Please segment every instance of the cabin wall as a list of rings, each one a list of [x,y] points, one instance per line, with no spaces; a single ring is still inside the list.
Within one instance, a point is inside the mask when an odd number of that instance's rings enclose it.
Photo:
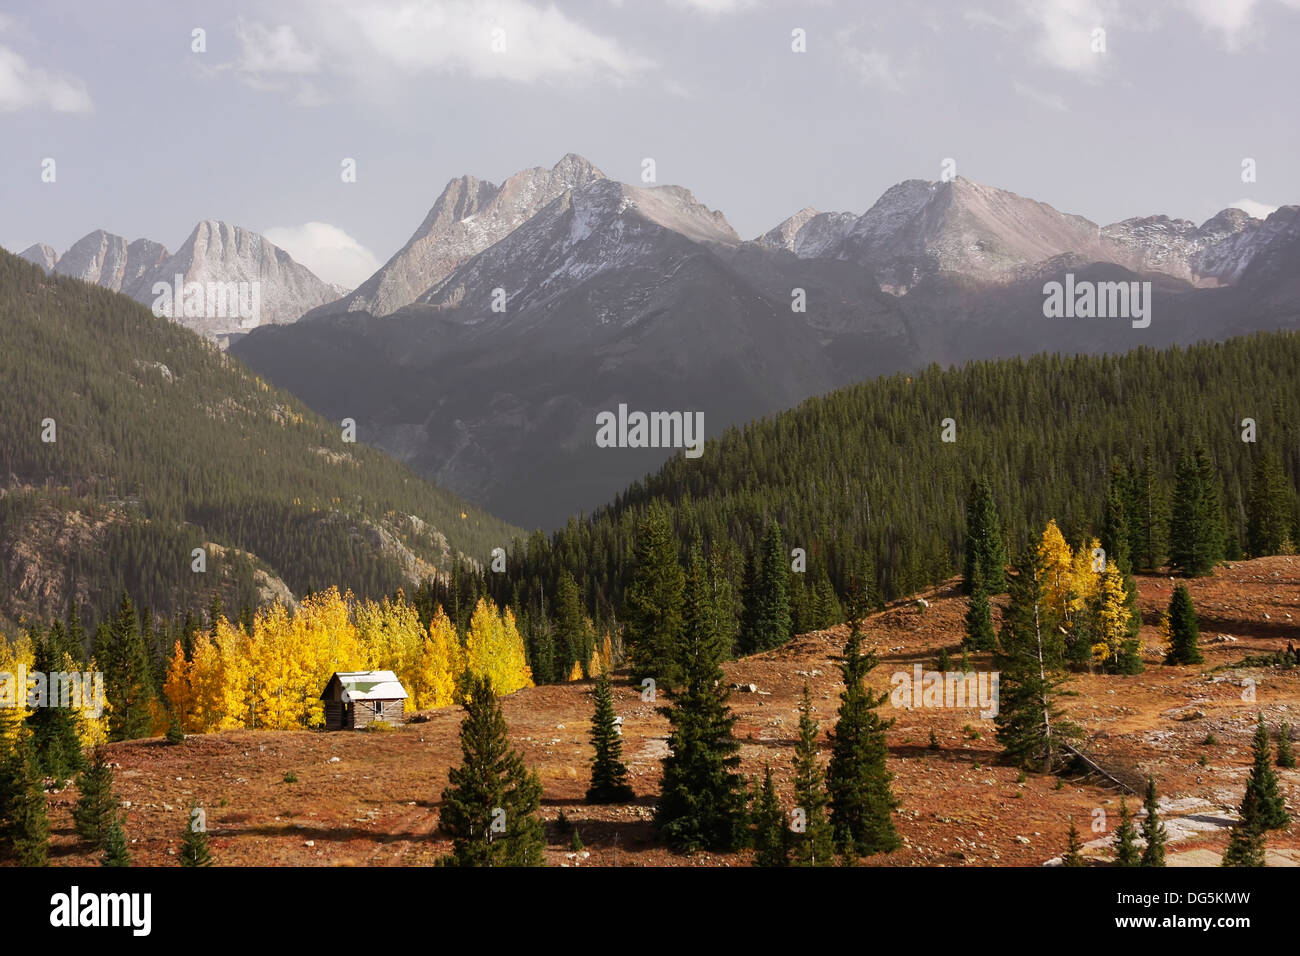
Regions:
[[[402,699],[378,702],[374,701],[357,701],[350,704],[351,718],[350,726],[354,729],[362,729],[371,723],[380,718],[380,714],[376,713],[375,708],[376,703],[381,706],[382,719],[385,723],[400,724],[404,722],[403,717],[404,712]]]

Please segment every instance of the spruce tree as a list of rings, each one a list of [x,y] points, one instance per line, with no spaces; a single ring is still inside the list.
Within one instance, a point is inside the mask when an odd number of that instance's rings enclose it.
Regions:
[[[1142,468],[1135,472],[1131,490],[1132,505],[1130,523],[1131,541],[1130,556],[1135,566],[1145,570],[1155,570],[1161,565],[1167,544],[1167,519],[1165,502],[1156,472],[1155,459],[1150,443],[1145,446]]]
[[[105,834],[103,845],[102,863],[106,867],[130,867],[131,861],[122,818],[116,816],[109,824]]]
[[[1168,841],[1168,834],[1160,818],[1155,786],[1153,777],[1149,776],[1144,801],[1145,816],[1141,824],[1141,834],[1146,843],[1141,855],[1140,865],[1146,867],[1162,867],[1166,865],[1166,854],[1165,847]]]
[[[1233,826],[1227,847],[1220,863],[1225,867],[1262,867],[1266,865],[1264,832],[1257,822],[1248,822],[1244,819]]]
[[[672,694],[672,706],[659,709],[670,721],[669,753],[664,760],[660,798],[654,812],[654,826],[672,848],[685,852],[732,849],[745,841],[745,800],[742,780],[737,772],[739,744],[732,735],[735,718],[728,705],[729,689],[720,666],[724,641],[718,630],[717,609],[703,558],[697,547],[692,554],[684,599],[684,617],[677,667],[682,676],[681,688]]]
[[[1066,720],[1056,701],[1065,678],[1059,668],[1063,655],[1059,630],[1047,605],[1042,576],[1033,550],[1024,553],[1010,582],[1010,600],[1006,610],[994,662],[1000,674],[998,711],[994,718],[997,736],[1006,758],[1019,767],[1049,773],[1067,762],[1066,744],[1080,733],[1077,726]]]
[[[33,751],[37,755],[38,767],[42,775],[54,778],[56,789],[61,789],[66,781],[85,765],[77,732],[76,700],[64,700],[59,686],[63,681],[54,676],[74,670],[76,661],[69,650],[69,643],[62,623],[56,620],[44,636],[33,629],[31,636],[34,647],[34,669],[46,674],[47,696],[44,706],[36,708],[26,720],[33,733]]]
[[[575,661],[585,667],[590,659],[592,640],[580,600],[578,586],[571,572],[566,569],[560,573],[554,605],[555,613],[555,643],[560,660],[567,672]]]
[[[1125,798],[1121,796],[1120,823],[1114,838],[1115,852],[1115,864],[1124,867],[1135,867],[1140,865],[1140,855],[1136,844],[1137,834]]]
[[[105,692],[109,706],[109,735],[112,740],[134,739],[148,735],[150,728],[150,703],[154,696],[149,656],[134,608],[129,596],[124,593],[116,616],[110,624],[100,626],[95,653],[96,659],[104,673]]]
[[[796,809],[802,811],[803,832],[791,832],[792,865],[805,866],[821,866],[832,865],[834,850],[833,830],[827,816],[828,799],[825,787],[825,775],[820,765],[818,745],[819,723],[813,716],[809,689],[806,683],[800,706],[799,739],[795,751],[794,774],[794,799]]]
[[[972,594],[977,583],[981,581],[988,594],[1000,594],[1006,589],[1006,574],[1007,554],[1000,520],[987,477],[981,476],[972,482],[967,500],[963,585],[965,593]]]
[[[594,709],[590,737],[595,752],[592,762],[591,783],[586,794],[586,802],[595,804],[629,802],[635,795],[627,780],[628,772],[621,760],[621,748],[622,740],[617,727],[613,701],[612,682],[607,671],[597,678],[594,694]]]
[[[1292,522],[1294,497],[1276,456],[1271,450],[1266,450],[1257,458],[1250,486],[1247,508],[1247,550],[1251,558],[1286,553],[1293,549]]]
[[[201,814],[196,812],[197,807],[191,807],[179,855],[179,864],[184,867],[207,867],[213,864],[207,831]]]
[[[1129,522],[1132,493],[1130,477],[1127,470],[1116,460],[1111,467],[1110,482],[1107,493],[1101,542],[1106,554],[1106,561],[1113,564],[1123,573],[1127,574],[1131,569],[1131,530]]]
[[[1084,867],[1086,863],[1082,855],[1082,844],[1080,834],[1071,817],[1067,840],[1067,850],[1062,859],[1063,866],[1070,867]]]
[[[754,865],[764,867],[788,866],[787,834],[784,816],[775,788],[774,780],[770,766],[765,766],[764,781],[755,795],[751,812],[753,824]]]
[[[488,680],[477,676],[471,679],[460,734],[463,762],[449,771],[449,784],[441,793],[440,828],[453,838],[453,851],[443,862],[454,866],[533,866],[542,864],[545,838],[539,815],[541,785],[536,773],[527,770],[521,753],[510,746],[506,721]]]
[[[43,776],[39,768],[30,732],[22,728],[9,753],[0,764],[0,847],[22,867],[45,866],[47,862],[49,834]]]
[[[1218,488],[1219,482],[1212,463],[1204,448],[1198,447],[1192,456],[1184,455],[1178,466],[1173,500],[1169,548],[1171,565],[1188,576],[1209,575],[1224,555],[1225,532]]]
[[[763,539],[751,592],[744,595],[747,627],[740,633],[740,648],[743,653],[753,653],[778,647],[790,639],[792,632],[788,588],[790,571],[779,525],[775,522],[770,522]]]
[[[876,709],[889,698],[888,693],[875,694],[865,683],[866,675],[879,663],[874,653],[861,649],[861,612],[865,604],[865,593],[857,585],[851,592],[846,612],[849,616],[849,636],[839,665],[844,683],[837,722],[829,735],[832,751],[826,777],[831,811],[830,815],[836,847],[848,858],[891,852],[902,845],[891,817],[898,804],[890,785],[892,778],[886,763],[888,752],[885,732],[893,723],[893,719],[882,719]]]
[[[1273,758],[1269,736],[1262,714],[1260,713],[1252,746],[1253,766],[1246,785],[1248,798],[1253,797],[1260,826],[1265,830],[1286,828],[1289,823],[1289,815],[1286,810],[1284,800],[1280,792],[1278,778],[1273,765]],[[1243,801],[1242,818],[1246,819],[1246,809]]]
[[[1165,660],[1165,664],[1202,664],[1204,660],[1199,647],[1199,630],[1197,616],[1190,594],[1185,585],[1177,584],[1171,599],[1168,611],[1170,626],[1170,647]]]
[[[684,580],[668,510],[657,500],[650,507],[637,532],[632,578],[625,597],[626,634],[630,650],[633,680],[638,683],[647,677],[656,681],[656,690],[671,693],[681,682],[678,647],[682,626],[682,607]]]
[[[1296,761],[1290,739],[1290,723],[1284,722],[1279,725],[1277,736],[1277,756],[1276,763],[1278,767],[1288,769],[1295,769]]]
[[[992,621],[990,600],[982,582],[978,580],[968,599],[967,611],[965,617],[965,636],[962,643],[963,648],[972,651],[984,651],[993,650],[997,647],[996,637]]]
[[[82,771],[77,780],[79,796],[73,811],[74,824],[78,834],[96,846],[102,847],[109,827],[117,815],[118,804],[113,792],[113,772],[108,762],[106,751],[101,747],[95,747],[89,767]]]

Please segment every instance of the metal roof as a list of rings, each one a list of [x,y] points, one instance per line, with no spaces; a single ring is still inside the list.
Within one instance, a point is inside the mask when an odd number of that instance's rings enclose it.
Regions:
[[[350,702],[365,700],[382,700],[405,699],[409,696],[393,671],[336,672],[333,676],[338,678],[342,686],[342,702]]]

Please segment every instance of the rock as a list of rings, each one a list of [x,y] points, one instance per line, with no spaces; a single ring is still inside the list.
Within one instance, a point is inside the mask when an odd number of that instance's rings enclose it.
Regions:
[[[929,604],[926,600],[922,598],[918,598],[916,603],[919,611],[923,611],[929,608]]]
[[[332,756],[328,762],[331,763],[336,763],[340,762],[340,758],[336,756]]]
[[[304,842],[304,846],[312,849],[315,845],[314,840],[308,840]]]
[[[1026,837],[1017,835],[1016,840],[1019,843],[1027,845],[1031,843],[1030,839]]]
[[[732,685],[732,689],[742,692],[753,693],[757,691],[757,686],[752,683],[739,683]]]

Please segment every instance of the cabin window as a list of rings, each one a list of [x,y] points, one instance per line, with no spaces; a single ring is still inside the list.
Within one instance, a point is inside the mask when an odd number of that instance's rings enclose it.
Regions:
[[[375,713],[377,719],[383,719],[384,709],[384,703],[378,700],[375,704]]]

